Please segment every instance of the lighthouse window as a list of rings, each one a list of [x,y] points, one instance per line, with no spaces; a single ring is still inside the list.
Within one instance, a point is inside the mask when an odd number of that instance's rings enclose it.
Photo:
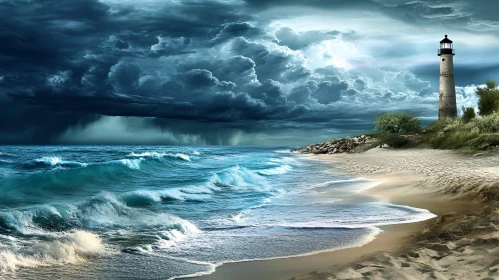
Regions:
[[[445,58],[443,58],[442,61],[445,61]]]

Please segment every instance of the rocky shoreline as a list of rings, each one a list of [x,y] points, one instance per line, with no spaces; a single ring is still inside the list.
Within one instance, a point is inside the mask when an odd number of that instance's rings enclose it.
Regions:
[[[359,147],[374,144],[376,141],[376,139],[366,135],[362,135],[357,137],[351,137],[332,139],[326,141],[321,143],[306,145],[308,146],[297,148],[291,149],[292,152],[308,153],[315,154],[331,154],[348,153],[352,153],[357,151]]]

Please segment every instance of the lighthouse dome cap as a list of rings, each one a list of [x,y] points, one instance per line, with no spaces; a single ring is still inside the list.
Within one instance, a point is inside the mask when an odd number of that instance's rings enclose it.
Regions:
[[[442,43],[452,43],[452,42],[449,38],[448,40],[448,36],[446,34],[445,37],[442,41],[439,42]]]

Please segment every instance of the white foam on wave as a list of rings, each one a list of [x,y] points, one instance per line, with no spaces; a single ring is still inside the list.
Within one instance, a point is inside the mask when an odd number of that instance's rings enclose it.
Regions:
[[[195,194],[211,194],[215,191],[219,191],[221,190],[220,187],[218,187],[212,184],[214,182],[209,181],[207,184],[199,185],[193,185],[181,188],[184,193]]]
[[[145,159],[141,158],[137,158],[139,159],[122,159],[118,160],[118,162],[130,168],[131,169],[139,170],[140,168],[140,163]]]
[[[159,191],[158,193],[161,197],[168,198],[170,198],[178,200],[192,200],[201,201],[209,199],[209,196],[207,196],[207,193],[196,193],[192,192],[190,193],[185,191],[189,188],[172,188],[174,189],[170,189]]]
[[[59,164],[63,163],[62,162],[61,158],[57,157],[41,157],[43,158],[35,159],[36,162],[40,162],[48,164],[53,166]]]
[[[258,171],[259,174],[266,175],[280,175],[285,174],[292,170],[293,169],[291,166],[287,165],[283,165],[283,166],[272,168],[262,170]]]
[[[413,212],[408,218],[400,221],[394,221],[396,222],[391,221],[387,222],[373,223],[374,226],[379,226],[395,224],[403,224],[419,222],[431,219],[437,217],[437,215],[433,213],[428,210],[419,208],[412,207],[410,206],[400,205],[384,202],[378,202],[379,204],[387,206],[392,208],[403,209],[408,211]]]
[[[337,180],[333,180],[315,184],[308,186],[307,189],[311,189],[319,187],[325,187],[331,185],[343,183],[353,182],[362,181],[366,179],[360,178],[353,178],[351,179]]]
[[[262,208],[271,204],[272,200],[272,199],[269,198],[265,198],[260,204],[256,205],[250,207],[250,209],[253,209]]]
[[[78,230],[72,232],[59,234],[59,237],[55,240],[47,242],[43,242],[39,241],[28,248],[18,249],[18,252],[11,249],[0,249],[0,271],[4,272],[9,271],[14,271],[20,268],[47,266],[61,264],[78,263],[86,260],[89,258],[104,256],[106,253],[106,249],[99,236],[90,232]]]
[[[271,226],[290,228],[349,228],[353,229],[358,228],[367,228],[399,224],[405,224],[419,222],[431,219],[438,216],[425,209],[416,208],[408,206],[399,205],[383,202],[372,202],[373,206],[393,208],[393,210],[383,215],[378,214],[374,216],[370,215],[363,215],[361,211],[354,217],[345,217],[346,219],[342,221],[336,218],[332,220],[325,219],[316,221],[291,222],[281,223],[261,224],[264,226],[273,227]]]
[[[176,154],[169,153],[149,152],[135,153],[133,152],[128,155],[131,157],[149,157],[158,159],[166,157],[181,159],[185,161],[191,161],[191,158],[187,155],[183,153],[174,153]]]
[[[164,199],[171,199],[183,201],[200,201],[209,200],[214,191],[221,189],[209,183],[204,185],[194,185],[182,187],[165,189],[161,190],[137,190],[126,192],[120,195],[120,198],[124,200],[128,204],[134,205],[146,203],[160,203]]]
[[[55,223],[59,223],[60,219],[66,220],[67,219],[71,220],[78,216],[78,223],[85,228],[96,229],[100,229],[107,228],[116,230],[118,229],[128,231],[129,229],[138,230],[143,230],[147,232],[178,230],[185,234],[192,234],[200,232],[198,228],[190,222],[181,218],[165,213],[158,213],[145,209],[129,207],[117,196],[112,193],[106,192],[102,192],[88,202],[80,206],[68,204],[54,206],[50,205],[45,205],[29,210],[19,210],[0,213],[1,220],[16,231],[24,235],[41,236],[48,239],[59,239],[59,233],[47,230],[38,222],[40,217],[44,220],[50,220],[55,218]]]
[[[191,161],[190,157],[187,155],[182,153],[178,153],[174,155],[175,157],[180,158],[186,161]]]
[[[282,157],[280,158],[274,158],[270,159],[268,163],[270,164],[274,164],[291,163],[297,164],[299,163],[295,158],[291,157]]]
[[[286,154],[290,154],[291,152],[290,150],[284,149],[282,150],[275,150],[274,153]]]
[[[234,260],[228,260],[216,263],[202,262],[184,258],[180,258],[167,256],[159,255],[158,256],[170,259],[178,260],[186,262],[195,264],[208,265],[209,269],[195,273],[187,275],[177,276],[169,278],[169,280],[178,279],[197,277],[208,275],[214,273],[216,270],[216,268],[224,264],[233,263],[237,263],[268,260],[285,259],[289,258],[309,256],[327,252],[335,251],[352,248],[361,247],[371,242],[377,238],[375,237],[384,231],[376,227],[367,227],[371,231],[363,237],[364,238],[356,243],[341,246],[337,246],[333,248],[326,249],[313,251],[300,254],[288,255],[274,257],[264,258],[254,258]]]
[[[240,222],[245,218],[245,215],[242,213],[238,213],[232,216],[232,220],[234,220],[234,221],[239,223]]]
[[[201,231],[196,227],[192,224],[183,224],[184,227],[180,230],[175,229],[168,231],[162,231],[158,232],[158,236],[162,239],[155,245],[162,249],[170,248],[177,245],[185,240],[189,237],[199,234]]]
[[[35,209],[22,211],[20,210],[16,210],[8,212],[4,212],[0,213],[1,219],[11,227],[24,235],[32,235],[55,236],[51,232],[45,231],[36,225],[34,221],[38,216],[52,216],[62,217],[61,213],[54,207],[50,205],[44,205]]]
[[[180,261],[193,264],[200,265],[205,265],[210,269],[203,271],[198,272],[191,274],[178,276],[174,276],[167,279],[169,280],[179,279],[190,278],[194,278],[211,274],[216,271],[215,270],[217,266],[217,265],[208,262],[192,260],[187,258],[178,257],[174,257],[167,255],[159,254],[155,253],[151,253],[151,255],[155,255],[154,256],[172,260]]]
[[[246,168],[238,165],[235,166],[216,173],[215,173],[210,180],[211,183],[215,185],[215,186],[219,184],[232,187],[232,188],[237,190],[244,189],[252,189],[258,191],[266,191],[270,189],[270,186],[265,178],[257,173]]]
[[[67,161],[63,160],[59,157],[55,156],[48,156],[40,158],[33,160],[38,163],[43,163],[51,166],[70,165],[75,165],[84,167],[88,165],[89,164],[73,161]]]
[[[175,188],[171,189],[165,190],[159,192],[159,194],[163,197],[171,198],[179,200],[195,200],[200,201],[205,200],[210,198],[206,195],[210,193],[207,188],[205,192],[201,189],[200,188],[198,193],[194,189],[194,188],[189,191],[191,192],[188,192],[189,188]]]

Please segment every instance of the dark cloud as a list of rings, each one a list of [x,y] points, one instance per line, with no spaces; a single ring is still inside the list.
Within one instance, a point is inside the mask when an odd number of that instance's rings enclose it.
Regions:
[[[279,44],[286,46],[294,50],[297,50],[305,48],[311,45],[322,41],[336,38],[340,33],[339,31],[316,31],[318,30],[297,33],[292,29],[287,27],[283,27],[277,31],[275,35],[279,41]]]
[[[338,78],[336,81],[329,81],[321,82],[318,86],[317,90],[311,95],[316,98],[319,103],[324,104],[329,104],[339,100],[341,96],[341,92],[348,89],[348,84],[344,81],[340,82]]]
[[[77,133],[105,127],[129,117],[135,125],[144,125],[154,138],[156,129],[184,135],[191,143],[228,144],[241,132],[257,138],[260,132],[270,138],[273,132],[301,134],[296,131],[335,129],[339,131],[370,129],[372,117],[382,110],[410,110],[429,117],[438,99],[434,95],[438,82],[438,64],[399,65],[378,65],[383,61],[418,53],[421,48],[415,42],[402,48],[391,41],[402,42],[407,34],[367,34],[362,30],[342,30],[342,25],[299,31],[278,22],[291,16],[277,10],[297,7],[305,13],[324,12],[345,12],[387,17],[410,26],[450,26],[454,21],[456,30],[496,31],[497,22],[491,11],[497,2],[489,2],[491,9],[484,9],[465,0],[441,1],[312,0],[308,1],[286,0],[247,1],[193,0],[176,1],[20,0],[0,0],[0,41],[0,105],[4,108],[0,114],[0,143],[54,143],[64,135],[65,142],[75,141]],[[473,65],[456,64],[457,86],[468,86],[499,73],[497,65],[489,62]],[[367,52],[361,54],[363,39],[376,41]],[[203,132],[197,134],[190,130],[181,130],[181,126],[191,126]],[[179,137],[171,136],[169,143],[183,143]],[[470,102],[471,98],[463,93],[463,100]],[[148,119],[138,122],[135,117]]]

